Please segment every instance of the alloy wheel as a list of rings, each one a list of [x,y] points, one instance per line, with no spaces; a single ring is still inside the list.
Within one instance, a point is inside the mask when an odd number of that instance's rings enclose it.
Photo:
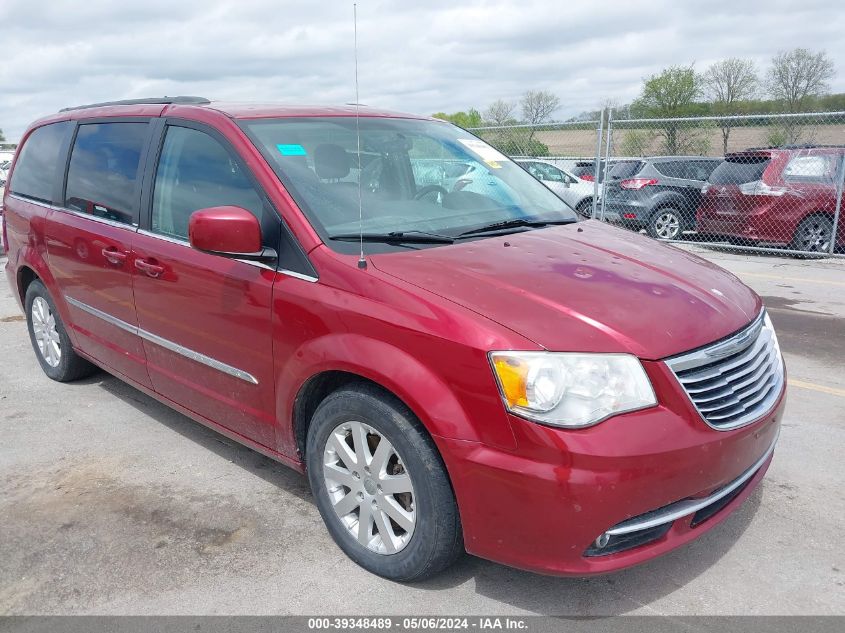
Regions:
[[[40,353],[45,362],[52,367],[57,367],[61,361],[61,343],[56,324],[56,319],[48,303],[43,297],[38,296],[32,301],[31,314],[33,333]]]
[[[824,219],[817,219],[803,222],[798,235],[798,242],[799,250],[814,252],[828,252],[830,245],[830,241],[832,237],[832,229]]]
[[[323,474],[330,501],[340,521],[352,537],[369,550],[381,554],[394,554],[405,548],[413,535],[416,519],[414,489],[410,476],[405,469],[404,462],[392,444],[379,431],[368,425],[357,421],[347,421],[336,426],[328,437],[323,455]]]
[[[655,231],[658,237],[664,239],[676,239],[680,233],[680,220],[673,212],[661,212],[655,220]]]

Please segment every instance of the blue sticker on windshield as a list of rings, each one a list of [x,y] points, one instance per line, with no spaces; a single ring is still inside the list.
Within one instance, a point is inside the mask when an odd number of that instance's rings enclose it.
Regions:
[[[301,145],[297,144],[277,144],[277,148],[282,155],[287,156],[305,156],[306,152],[305,148]]]

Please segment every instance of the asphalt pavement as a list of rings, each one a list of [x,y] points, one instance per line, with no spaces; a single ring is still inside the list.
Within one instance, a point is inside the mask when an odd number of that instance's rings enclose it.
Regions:
[[[763,296],[774,321],[789,368],[789,398],[778,449],[762,486],[723,524],[691,544],[640,567],[593,579],[553,578],[522,572],[467,555],[445,574],[421,584],[401,585],[375,577],[349,561],[333,543],[323,526],[304,477],[201,426],[104,373],[70,385],[47,380],[34,358],[23,317],[3,278],[0,287],[0,614],[561,614],[572,615],[653,614],[845,614],[845,466],[845,260],[802,260],[723,253],[688,247],[734,272]]]

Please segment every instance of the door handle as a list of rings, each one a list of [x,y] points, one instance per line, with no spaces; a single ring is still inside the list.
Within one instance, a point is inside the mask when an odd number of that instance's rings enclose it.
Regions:
[[[135,267],[147,275],[152,278],[157,278],[161,276],[165,270],[164,267],[150,262],[146,260],[136,259],[135,262]]]
[[[102,249],[101,254],[102,252],[103,257],[111,263],[116,265],[120,265],[124,263],[127,257],[126,253],[119,251],[114,247],[107,247]]]

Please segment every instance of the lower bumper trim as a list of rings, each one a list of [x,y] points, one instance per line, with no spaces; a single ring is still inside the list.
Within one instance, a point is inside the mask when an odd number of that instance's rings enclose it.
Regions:
[[[658,509],[619,523],[605,532],[612,537],[637,532],[665,524],[669,524],[682,517],[697,513],[719,502],[736,491],[752,478],[773,453],[778,437],[777,435],[768,449],[757,461],[737,478],[705,498],[699,499],[688,499],[676,502]]]

